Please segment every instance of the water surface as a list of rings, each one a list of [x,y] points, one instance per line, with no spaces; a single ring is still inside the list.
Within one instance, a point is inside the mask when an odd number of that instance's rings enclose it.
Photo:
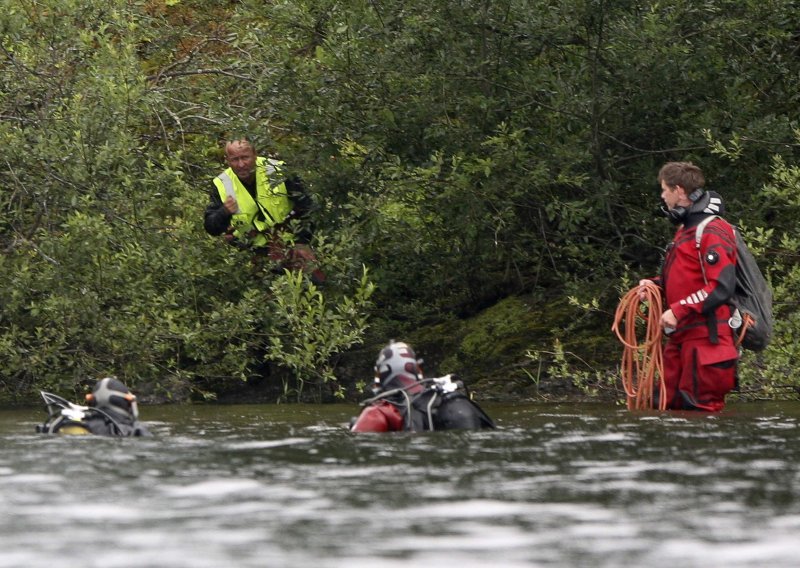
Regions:
[[[799,565],[800,505],[799,441],[800,403],[736,404],[720,415],[639,413],[597,404],[483,405],[500,427],[498,431],[415,434],[351,434],[346,427],[356,405],[159,406],[140,409],[155,436],[151,439],[42,436],[33,429],[44,416],[43,410],[0,410],[0,567],[74,566],[95,567],[238,567],[513,566],[784,567]]]

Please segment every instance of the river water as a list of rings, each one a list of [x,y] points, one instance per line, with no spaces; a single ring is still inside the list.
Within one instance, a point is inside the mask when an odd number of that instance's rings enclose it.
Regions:
[[[500,426],[497,431],[414,434],[351,434],[346,427],[356,405],[144,406],[141,416],[155,434],[151,439],[120,439],[38,435],[33,428],[44,416],[44,409],[0,411],[0,567],[340,567],[477,566],[528,567],[784,567],[800,565],[800,403],[752,403],[732,405],[721,415],[673,413],[636,413],[602,404],[565,404],[483,405]]]

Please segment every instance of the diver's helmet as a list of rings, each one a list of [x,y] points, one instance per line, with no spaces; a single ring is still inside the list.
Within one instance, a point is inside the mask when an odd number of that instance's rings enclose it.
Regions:
[[[381,350],[375,364],[375,380],[373,388],[374,393],[404,388],[407,392],[414,393],[421,391],[423,387],[419,382],[423,377],[419,362],[413,349],[406,343],[393,341]]]
[[[131,422],[138,419],[138,407],[135,396],[131,392],[124,384],[115,377],[105,377],[97,382],[92,393],[86,395],[87,404],[91,407],[95,407],[108,413],[113,417],[121,418]]]

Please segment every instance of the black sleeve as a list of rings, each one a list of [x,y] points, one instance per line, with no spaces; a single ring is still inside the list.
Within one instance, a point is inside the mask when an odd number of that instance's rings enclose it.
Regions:
[[[310,218],[310,214],[316,207],[313,199],[306,189],[302,179],[297,176],[291,176],[286,179],[285,183],[288,195],[292,204],[292,212],[289,217],[292,219],[297,219],[299,223],[295,231],[297,242],[304,243],[309,243],[313,236],[313,232],[314,228]]]
[[[293,176],[286,179],[285,183],[288,195],[292,204],[294,213],[292,217],[306,218],[314,208],[313,200],[306,190],[305,185],[302,180],[298,176]]]
[[[230,224],[231,215],[225,209],[216,186],[213,186],[209,196],[209,203],[205,209],[204,220],[204,226],[207,233],[213,236],[221,235],[226,232]]]

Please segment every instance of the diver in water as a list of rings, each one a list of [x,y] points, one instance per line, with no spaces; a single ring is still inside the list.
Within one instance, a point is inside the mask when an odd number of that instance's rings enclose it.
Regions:
[[[98,381],[94,387],[92,393],[86,395],[87,406],[76,405],[56,395],[42,391],[42,396],[45,401],[49,415],[46,421],[37,427],[37,432],[53,434],[62,434],[81,435],[92,434],[104,436],[152,436],[147,427],[138,420],[138,407],[135,395],[120,381],[115,377],[107,377]]]
[[[493,422],[478,405],[470,399],[462,382],[454,375],[447,375],[439,378],[425,379],[415,354],[410,346],[401,342],[392,342],[381,350],[375,365],[375,381],[373,389],[374,396],[361,404],[365,407],[349,428],[354,432],[427,431],[458,429],[486,429],[495,427]]]

